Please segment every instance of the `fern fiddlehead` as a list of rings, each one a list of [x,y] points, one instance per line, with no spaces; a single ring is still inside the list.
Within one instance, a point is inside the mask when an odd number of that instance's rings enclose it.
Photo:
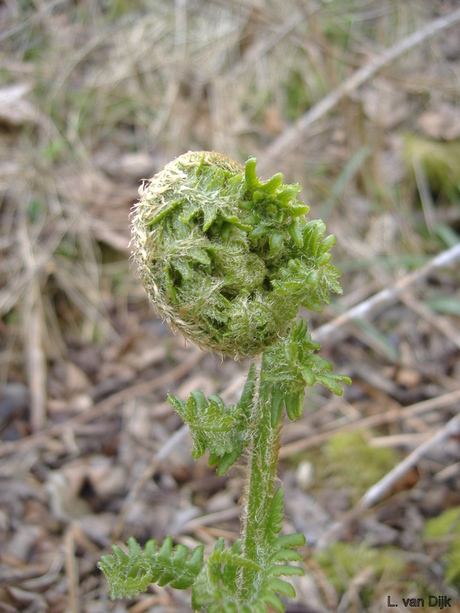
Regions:
[[[140,593],[152,582],[181,589],[192,587],[192,609],[218,613],[266,613],[268,606],[281,613],[285,608],[280,596],[294,596],[293,586],[282,578],[304,573],[299,567],[288,564],[302,559],[293,548],[306,543],[303,534],[280,536],[283,517],[283,488],[275,489],[283,405],[291,421],[302,416],[305,387],[318,382],[340,395],[343,383],[351,383],[347,377],[333,374],[331,364],[318,355],[319,345],[310,338],[305,321],[294,322],[299,306],[318,311],[329,302],[329,291],[340,293],[339,272],[330,262],[330,250],[336,239],[325,235],[325,225],[321,220],[305,221],[309,208],[297,199],[301,186],[284,184],[281,173],[262,183],[256,176],[256,159],[250,158],[243,167],[227,157],[213,152],[190,152],[177,158],[142,186],[133,217],[132,230],[133,254],[141,279],[157,312],[176,330],[201,347],[236,358],[260,356],[257,366],[252,365],[239,403],[227,407],[218,395],[207,397],[195,390],[187,401],[169,395],[167,399],[190,428],[195,459],[209,451],[209,462],[221,476],[237,461],[246,447],[250,450],[242,522],[242,537],[228,550],[220,538],[205,564],[200,546],[190,555],[182,544],[173,549],[169,536],[158,551],[154,541],[149,541],[143,551],[132,538],[128,543],[128,554],[114,546],[112,556],[104,556],[100,564],[109,581],[112,597]]]

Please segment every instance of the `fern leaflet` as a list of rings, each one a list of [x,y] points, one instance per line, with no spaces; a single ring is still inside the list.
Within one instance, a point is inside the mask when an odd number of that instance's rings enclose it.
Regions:
[[[306,385],[311,386],[318,382],[337,395],[343,395],[341,384],[350,384],[351,380],[347,376],[332,374],[332,364],[315,353],[320,349],[320,344],[312,340],[307,331],[307,322],[301,319],[298,323],[294,322],[288,335],[267,349],[264,355],[263,379],[271,384],[271,424],[274,428],[280,419],[283,404],[285,405],[288,416],[292,421],[302,416],[304,395]]]
[[[194,583],[203,566],[203,545],[197,546],[189,558],[189,549],[185,546],[180,544],[173,548],[172,538],[168,536],[158,551],[155,540],[148,540],[143,551],[135,539],[131,537],[128,541],[128,553],[125,553],[119,546],[112,546],[113,555],[104,555],[98,565],[105,575],[109,583],[111,599],[131,597],[145,591],[151,583],[157,583],[160,587],[168,584],[177,589],[186,589]]]
[[[194,391],[187,402],[168,394],[168,401],[177,411],[183,420],[189,426],[194,446],[191,454],[196,458],[202,457],[207,448],[210,452],[209,461],[210,466],[218,464],[217,474],[222,475],[236,462],[241,455],[244,447],[250,442],[251,432],[248,428],[249,416],[253,400],[255,377],[255,367],[252,365],[240,400],[236,406],[232,405],[226,406],[221,398],[216,395],[210,395],[207,400],[202,392]]]
[[[279,487],[273,497],[268,516],[266,530],[266,540],[268,547],[265,565],[258,565],[241,555],[242,541],[236,541],[230,550],[225,550],[223,538],[218,540],[214,549],[192,588],[192,606],[195,612],[207,607],[208,613],[267,613],[267,605],[280,613],[284,612],[285,608],[278,594],[291,597],[295,596],[295,591],[291,584],[279,578],[283,576],[300,576],[304,574],[301,568],[286,563],[302,561],[302,555],[290,548],[305,545],[305,537],[299,533],[278,537],[284,516],[283,507],[284,489]],[[238,576],[243,568],[249,568],[256,572],[256,579],[253,584],[251,593],[242,599],[238,589]]]

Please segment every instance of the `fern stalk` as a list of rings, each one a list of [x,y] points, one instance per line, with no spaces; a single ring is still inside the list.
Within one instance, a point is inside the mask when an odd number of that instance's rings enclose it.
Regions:
[[[270,387],[262,380],[263,359],[259,371],[252,418],[254,429],[253,440],[247,464],[247,474],[242,533],[243,552],[245,557],[265,568],[269,557],[270,551],[267,535],[270,506],[273,499],[277,469],[280,441],[281,424],[271,427]],[[257,572],[250,568],[243,568],[242,573],[241,594],[243,599],[249,596],[257,579]]]

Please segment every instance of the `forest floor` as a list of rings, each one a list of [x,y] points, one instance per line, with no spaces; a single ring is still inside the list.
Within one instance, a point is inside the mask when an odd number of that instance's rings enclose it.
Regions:
[[[196,388],[234,403],[240,395],[250,361],[220,360],[172,335],[151,309],[129,258],[129,214],[142,179],[149,178],[174,157],[190,149],[222,151],[241,162],[254,154],[264,180],[279,171],[304,187],[301,197],[337,238],[334,256],[344,292],[319,314],[306,314],[311,332],[337,371],[354,379],[341,399],[315,388],[309,389],[303,419],[284,423],[279,474],[286,491],[286,530],[305,533],[304,577],[294,579],[298,599],[287,604],[287,613],[311,613],[401,610],[460,610],[460,9],[456,0],[285,0],[182,0],[132,1],[8,0],[0,3],[0,602],[0,613],[189,612],[190,594],[157,587],[131,601],[111,602],[97,562],[113,543],[166,538],[191,546],[204,543],[208,553],[220,534],[231,544],[238,536],[244,461],[219,478],[204,457],[194,462],[187,430],[165,399],[168,392],[185,399]]]

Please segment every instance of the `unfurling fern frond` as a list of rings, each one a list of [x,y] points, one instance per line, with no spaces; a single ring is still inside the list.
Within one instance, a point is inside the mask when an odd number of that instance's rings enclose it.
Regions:
[[[172,538],[168,536],[158,551],[156,540],[148,540],[143,551],[135,539],[131,537],[128,541],[128,553],[125,553],[119,546],[112,546],[113,555],[104,555],[98,565],[105,575],[109,583],[111,599],[131,597],[145,591],[151,583],[157,583],[160,587],[168,584],[177,589],[186,589],[194,583],[203,566],[203,545],[197,546],[189,558],[189,550],[186,546],[179,544],[173,548]]]
[[[284,403],[289,418],[293,421],[302,416],[305,387],[310,386],[317,382],[321,384],[337,395],[343,395],[341,383],[352,384],[348,376],[332,374],[332,366],[330,362],[321,357],[316,353],[321,347],[319,343],[313,341],[307,330],[307,322],[300,318],[298,323],[294,322],[288,335],[266,350],[264,357],[263,379],[271,384],[271,394],[272,402],[271,406],[272,416],[271,423],[274,428],[279,421]]]
[[[193,391],[187,402],[169,394],[168,399],[190,429],[193,442],[192,454],[196,459],[209,450],[209,465],[217,465],[217,475],[223,475],[241,456],[245,447],[249,448],[242,537],[227,550],[221,538],[203,566],[203,547],[197,547],[191,555],[184,545],[174,547],[169,536],[159,550],[152,539],[143,551],[132,537],[128,542],[128,554],[114,545],[112,555],[103,556],[99,566],[108,579],[112,597],[132,596],[146,590],[150,583],[182,589],[191,587],[193,610],[212,613],[284,613],[283,596],[295,596],[294,587],[281,578],[304,574],[301,568],[290,563],[303,559],[293,548],[306,544],[303,534],[280,536],[283,517],[283,488],[275,490],[280,438],[280,418],[284,405],[291,421],[302,415],[304,388],[318,382],[340,396],[342,383],[350,383],[348,377],[332,374],[331,364],[316,354],[320,347],[307,332],[307,322],[293,323],[300,305],[319,312],[330,301],[329,292],[341,293],[338,270],[331,264],[329,252],[336,239],[326,235],[322,220],[307,221],[308,206],[296,198],[301,190],[298,184],[285,185],[280,172],[267,181],[257,179],[255,158],[250,158],[244,167],[222,154],[202,151],[183,154],[142,185],[132,219],[132,247],[138,273],[158,313],[173,328],[200,347],[237,359],[261,356],[258,368],[252,365],[239,403],[227,407],[220,396]]]
[[[168,401],[177,411],[185,423],[189,426],[194,446],[192,452],[193,457],[200,458],[208,448],[210,454],[208,463],[212,466],[218,464],[217,474],[222,475],[236,462],[241,455],[244,447],[250,442],[251,431],[248,426],[250,412],[253,400],[255,373],[255,367],[252,365],[240,400],[236,406],[232,405],[226,406],[221,398],[216,395],[210,395],[207,400],[202,392],[194,391],[187,402],[168,394]]]

